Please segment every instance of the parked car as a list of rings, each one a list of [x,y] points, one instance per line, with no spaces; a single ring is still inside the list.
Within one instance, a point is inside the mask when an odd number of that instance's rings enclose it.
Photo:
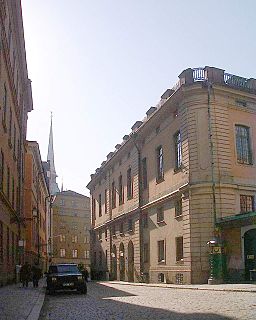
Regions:
[[[79,270],[77,264],[57,264],[49,266],[49,270],[46,275],[47,279],[47,290],[50,294],[54,294],[58,290],[76,290],[84,294],[88,293],[87,292],[87,287],[86,283],[85,278]]]

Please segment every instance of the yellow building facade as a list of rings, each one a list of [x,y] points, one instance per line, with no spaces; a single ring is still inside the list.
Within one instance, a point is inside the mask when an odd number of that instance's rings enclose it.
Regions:
[[[90,231],[91,227],[90,206],[90,198],[70,190],[57,193],[53,205],[53,234],[52,238],[53,246],[53,250],[52,263],[74,263],[82,265],[90,272]]]
[[[49,223],[50,198],[49,191],[49,187],[47,184],[47,179],[46,172],[44,171],[38,143],[34,141],[27,141],[25,159],[25,170],[24,193],[24,212],[26,228],[25,229],[25,260],[32,265],[38,262],[42,270],[46,270],[48,262],[47,250],[48,244],[48,238],[47,231]]]
[[[244,78],[226,73],[223,70],[211,67],[184,70],[180,75],[178,83],[171,89],[166,90],[157,106],[149,108],[144,119],[135,123],[130,134],[124,136],[122,141],[93,174],[88,185],[91,195],[93,233],[92,240],[92,268],[97,278],[109,276],[119,280],[176,283],[196,283],[249,280],[256,265],[255,189],[256,185],[256,151],[255,147],[256,133],[254,126],[256,118],[256,80]]]
[[[33,109],[31,83],[28,77],[22,19],[21,4],[18,0],[11,1],[1,1],[0,6],[1,41],[0,60],[0,170],[0,285],[10,282],[15,278],[15,265],[23,262],[24,226],[23,200],[24,182],[24,165],[25,143],[27,127],[27,113]]]

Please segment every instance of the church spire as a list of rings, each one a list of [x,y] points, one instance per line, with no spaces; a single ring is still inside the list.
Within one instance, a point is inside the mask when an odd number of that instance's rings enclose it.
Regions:
[[[47,160],[48,164],[49,162],[50,168],[50,175],[49,179],[50,185],[50,194],[53,195],[60,191],[57,183],[56,180],[57,176],[55,168],[54,159],[53,140],[52,118],[52,111],[51,113],[51,121],[49,139],[48,149]]]

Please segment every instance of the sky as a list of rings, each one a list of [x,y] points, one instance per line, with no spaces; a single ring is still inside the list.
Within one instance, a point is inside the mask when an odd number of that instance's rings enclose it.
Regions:
[[[49,136],[51,111],[53,114],[53,136],[57,181],[60,188],[63,180],[64,190],[69,189],[89,196],[86,186],[90,180],[90,174],[94,172],[106,158],[107,154],[115,149],[115,145],[122,142],[122,137],[131,132],[132,125],[138,120],[142,120],[147,110],[158,103],[163,92],[174,85],[178,80],[178,76],[184,69],[207,66],[213,66],[223,69],[227,72],[249,78],[256,78],[256,45],[255,41],[256,27],[256,0],[192,0],[52,0],[22,0],[22,4],[28,71],[32,84],[34,110],[29,114],[27,140],[35,140],[39,143],[42,159],[46,161]]]

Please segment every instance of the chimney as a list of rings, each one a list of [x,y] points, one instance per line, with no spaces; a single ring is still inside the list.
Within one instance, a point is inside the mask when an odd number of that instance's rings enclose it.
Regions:
[[[168,89],[162,94],[161,99],[168,99],[175,91],[172,89]]]
[[[123,137],[123,141],[127,141],[129,139],[129,135],[124,135]]]
[[[147,118],[151,116],[157,109],[156,107],[150,107],[150,109],[148,109],[147,113],[146,111]]]
[[[131,126],[132,131],[134,131],[140,127],[143,123],[142,121],[136,121],[132,127]]]
[[[107,156],[107,160],[108,160],[113,156],[114,152],[110,152]]]

